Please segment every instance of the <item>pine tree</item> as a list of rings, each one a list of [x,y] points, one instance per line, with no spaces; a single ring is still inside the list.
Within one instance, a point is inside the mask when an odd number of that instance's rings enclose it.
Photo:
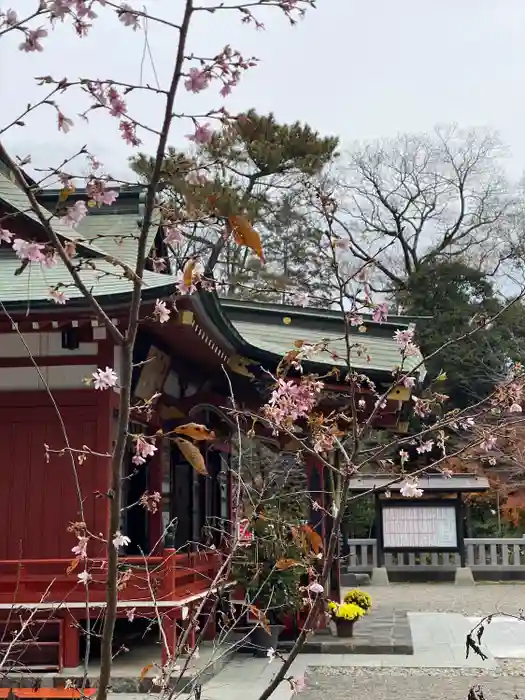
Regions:
[[[326,280],[328,260],[320,248],[322,233],[312,222],[307,204],[306,188],[337,156],[338,138],[323,137],[309,127],[298,122],[291,125],[279,124],[273,114],[262,116],[251,110],[217,132],[210,143],[199,146],[191,153],[183,153],[174,148],[168,150],[162,169],[161,186],[167,217],[177,218],[182,210],[190,208],[200,214],[200,222],[184,230],[186,244],[180,252],[183,258],[196,254],[208,259],[219,234],[216,222],[232,215],[241,215],[248,219],[261,236],[266,262],[265,267],[246,249],[228,241],[220,245],[220,255],[214,269],[215,277],[224,283],[218,289],[226,295],[287,302],[295,292],[309,293],[316,306],[326,300],[322,282]],[[152,159],[143,153],[131,160],[131,167],[145,181],[151,171]]]

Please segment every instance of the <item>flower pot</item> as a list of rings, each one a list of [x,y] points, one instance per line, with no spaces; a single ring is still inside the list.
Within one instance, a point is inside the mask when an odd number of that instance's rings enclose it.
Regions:
[[[269,625],[270,633],[260,625],[257,625],[250,635],[250,645],[254,650],[255,656],[265,657],[267,656],[267,652],[270,648],[277,649],[278,641],[279,636],[284,629],[284,625]]]
[[[340,618],[336,618],[337,636],[339,637],[348,638],[353,637],[353,632],[354,628],[355,620],[348,620]]]

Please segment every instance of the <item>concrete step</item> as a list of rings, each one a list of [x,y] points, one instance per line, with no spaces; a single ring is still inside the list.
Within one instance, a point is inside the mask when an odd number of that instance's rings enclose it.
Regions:
[[[151,648],[139,647],[128,654],[119,656],[115,659],[111,679],[111,694],[160,692],[160,687],[154,684],[153,680],[160,666],[160,651],[158,646]],[[179,679],[180,671],[174,671],[170,680],[169,686],[179,692],[189,692],[197,684],[204,685],[214,678],[226,665],[230,660],[235,648],[234,644],[223,644],[219,646],[206,642],[201,645],[198,658],[192,658],[183,678]],[[60,673],[24,674],[9,674],[1,679],[0,687],[34,687],[36,680],[41,687],[63,687],[66,681],[74,683],[78,687],[82,686],[84,668],[67,669]],[[97,687],[99,671],[98,667],[94,662],[88,669],[88,687]],[[150,669],[142,680],[140,678],[142,670],[151,663],[158,664]],[[181,657],[177,664],[182,669],[186,657]]]

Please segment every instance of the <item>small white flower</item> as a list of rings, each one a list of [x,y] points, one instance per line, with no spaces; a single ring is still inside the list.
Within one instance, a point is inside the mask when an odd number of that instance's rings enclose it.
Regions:
[[[95,371],[97,372],[92,373],[93,385],[96,390],[104,390],[116,386],[118,380],[118,376],[112,368],[106,367],[105,371],[99,368]]]
[[[92,578],[91,574],[85,570],[80,573],[79,573],[77,577],[79,582],[85,585],[87,585],[90,580],[91,582]]]
[[[510,406],[509,411],[512,413],[521,413],[522,411],[522,409],[521,405],[517,403],[514,403]]]
[[[312,506],[312,510],[314,511],[318,511],[320,508],[320,506],[318,502],[317,501],[313,501]]]
[[[332,503],[331,510],[331,516],[335,518],[339,514],[339,510],[338,506],[334,503]]]
[[[126,615],[129,622],[133,622],[134,618],[135,618],[136,608],[131,608],[126,611]]]
[[[407,481],[402,484],[400,491],[401,495],[407,498],[416,498],[421,497],[423,493],[423,489],[419,488],[417,480]]]
[[[316,582],[312,582],[308,587],[308,590],[313,593],[317,594],[321,594],[325,591],[323,587],[320,583]]]
[[[189,612],[189,607],[187,606],[183,606],[182,609],[181,614],[182,612],[182,620],[186,620],[188,618]]]
[[[274,660],[276,652],[274,648],[272,647],[270,647],[267,651],[267,656],[269,660],[268,663],[270,663]]]
[[[113,541],[113,545],[117,548],[126,546],[130,544],[130,539],[129,537],[124,535],[119,531],[118,530],[115,534]]]

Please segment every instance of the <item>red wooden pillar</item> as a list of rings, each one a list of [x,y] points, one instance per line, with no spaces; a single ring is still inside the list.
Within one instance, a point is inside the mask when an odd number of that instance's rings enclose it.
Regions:
[[[320,459],[310,454],[305,457],[306,465],[307,485],[311,500],[309,523],[312,528],[321,536],[325,551],[327,550],[332,526],[332,501],[329,477],[326,473],[325,466]],[[334,560],[328,580],[330,599],[340,603],[339,542],[337,544]]]
[[[69,669],[80,667],[80,629],[78,621],[68,610],[65,615],[63,623],[62,656],[64,667]]]

